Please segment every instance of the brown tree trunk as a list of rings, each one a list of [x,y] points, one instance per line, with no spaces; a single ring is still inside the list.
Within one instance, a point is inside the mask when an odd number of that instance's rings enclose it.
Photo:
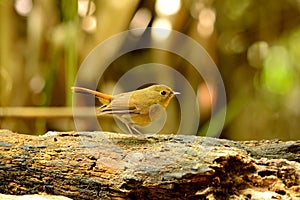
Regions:
[[[283,142],[274,140],[237,142],[212,138],[176,135],[163,135],[147,136],[143,138],[137,138],[121,134],[97,132],[68,132],[62,133],[50,132],[43,136],[34,136],[18,134],[5,130],[0,130],[0,193],[18,195],[43,193],[61,195],[74,199],[227,199],[300,199],[300,141]]]

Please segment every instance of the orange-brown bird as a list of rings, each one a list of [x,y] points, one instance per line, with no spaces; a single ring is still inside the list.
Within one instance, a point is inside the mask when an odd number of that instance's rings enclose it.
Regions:
[[[129,92],[119,94],[114,96],[106,94],[96,91],[85,88],[79,87],[72,87],[73,92],[77,93],[90,94],[96,96],[103,105],[97,109],[97,114],[102,115],[111,114],[117,117],[121,122],[125,124],[130,133],[132,134],[136,133],[141,134],[141,132],[135,126],[144,126],[160,118],[165,109],[168,105],[170,101],[179,92],[175,92],[167,86],[163,85],[153,85],[142,89],[136,90]]]

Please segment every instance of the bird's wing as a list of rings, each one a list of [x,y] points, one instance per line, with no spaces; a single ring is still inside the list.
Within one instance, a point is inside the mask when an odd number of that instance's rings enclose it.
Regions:
[[[100,114],[131,114],[135,113],[138,114],[139,112],[139,110],[136,105],[133,98],[131,98],[132,94],[132,92],[127,92],[129,93],[123,93],[116,96],[114,96],[114,98],[111,102],[111,103],[105,106],[105,105],[100,108]]]

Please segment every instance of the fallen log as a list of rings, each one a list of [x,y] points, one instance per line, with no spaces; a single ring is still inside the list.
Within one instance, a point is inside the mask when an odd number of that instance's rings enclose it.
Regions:
[[[143,137],[133,137],[129,135],[104,132],[49,132],[42,136],[33,136],[14,133],[7,130],[0,130],[0,193],[14,195],[37,194],[62,195],[72,199],[295,199],[300,198],[300,141],[291,141],[285,142],[277,140],[249,141],[238,142],[228,140],[204,137],[177,135],[147,135]]]

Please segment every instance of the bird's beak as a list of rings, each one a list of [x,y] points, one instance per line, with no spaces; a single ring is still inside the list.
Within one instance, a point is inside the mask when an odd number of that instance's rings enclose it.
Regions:
[[[174,95],[182,94],[180,92],[173,92]]]

